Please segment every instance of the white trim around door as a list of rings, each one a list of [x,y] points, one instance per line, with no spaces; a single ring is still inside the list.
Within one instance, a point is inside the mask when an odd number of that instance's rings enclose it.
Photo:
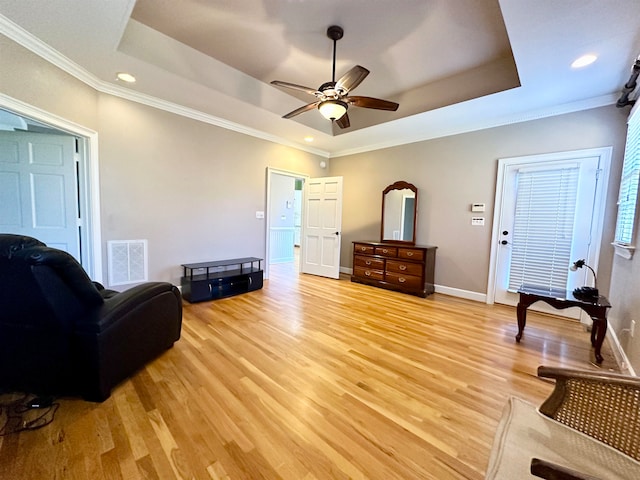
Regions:
[[[596,185],[589,201],[593,205],[585,205],[591,213],[590,229],[587,235],[588,251],[585,255],[587,263],[597,269],[597,265],[600,254],[604,224],[604,215],[612,152],[612,147],[602,147],[597,148],[500,159],[498,165],[491,248],[487,294],[486,302],[491,305],[496,300],[500,249],[505,247],[500,243],[509,243],[504,241],[502,223],[505,210],[509,210],[507,199],[508,182],[514,182],[513,177],[508,174],[515,167],[537,167],[561,162],[578,161],[582,159],[595,158],[597,162]]]
[[[104,283],[101,241],[100,198],[98,147],[98,133],[85,127],[1,93],[0,94],[0,108],[5,109],[19,115],[33,119],[80,138],[84,145],[80,150],[84,153],[80,158],[81,166],[78,180],[81,184],[80,205],[88,215],[83,216],[84,241],[83,266],[91,278]]]

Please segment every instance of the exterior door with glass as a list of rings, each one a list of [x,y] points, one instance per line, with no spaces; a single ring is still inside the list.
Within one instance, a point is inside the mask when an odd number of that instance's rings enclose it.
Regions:
[[[586,277],[587,269],[577,273],[570,272],[569,268],[575,260],[584,259],[596,269],[603,222],[604,203],[611,150],[604,148],[500,160],[495,215],[489,293],[493,287],[493,296],[488,294],[488,300],[515,306],[518,301],[517,289],[523,284],[531,284],[544,287],[563,288],[571,290],[577,286],[589,284],[592,279]],[[578,318],[572,312],[563,312]]]

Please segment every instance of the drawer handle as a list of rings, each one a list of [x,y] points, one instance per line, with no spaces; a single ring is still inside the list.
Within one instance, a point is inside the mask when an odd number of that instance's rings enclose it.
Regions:
[[[371,261],[370,260],[366,260],[365,263],[367,265],[371,265]]]
[[[364,251],[362,252],[366,251],[366,247],[361,247],[361,251]]]
[[[406,265],[400,265],[399,268],[400,270],[405,271],[407,269]]]
[[[398,277],[400,278],[398,279],[400,283],[405,283],[406,281],[406,279],[402,277]]]
[[[372,275],[371,274],[371,272],[369,271],[365,271],[365,275],[368,276]]]
[[[387,249],[383,249],[382,251],[384,254],[388,253],[388,250]]]
[[[210,294],[212,293],[212,285],[210,282],[208,285]]]
[[[406,255],[409,257],[413,256],[413,252],[409,251],[405,253],[407,254]]]

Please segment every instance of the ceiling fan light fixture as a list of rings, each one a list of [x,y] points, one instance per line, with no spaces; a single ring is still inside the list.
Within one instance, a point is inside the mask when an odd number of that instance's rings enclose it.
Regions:
[[[346,113],[347,109],[347,104],[339,100],[327,100],[320,103],[318,107],[319,111],[326,119],[331,120],[338,120]]]

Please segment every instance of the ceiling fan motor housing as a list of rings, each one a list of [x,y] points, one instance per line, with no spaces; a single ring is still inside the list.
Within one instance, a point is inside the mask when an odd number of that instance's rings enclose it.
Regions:
[[[332,81],[323,83],[317,90],[304,86],[280,81],[272,81],[271,84],[304,92],[315,96],[317,100],[294,110],[283,116],[283,118],[290,118],[315,108],[327,119],[336,122],[340,128],[348,128],[350,124],[347,111],[350,106],[395,111],[398,107],[397,103],[370,97],[348,97],[349,92],[359,85],[370,72],[365,68],[359,65],[354,66],[337,81],[335,77],[336,61],[336,42],[343,37],[344,31],[342,27],[334,25],[327,28],[327,37],[333,41]]]
[[[344,34],[342,27],[335,25],[328,27],[327,32],[327,36],[332,40],[336,41],[342,38]]]

